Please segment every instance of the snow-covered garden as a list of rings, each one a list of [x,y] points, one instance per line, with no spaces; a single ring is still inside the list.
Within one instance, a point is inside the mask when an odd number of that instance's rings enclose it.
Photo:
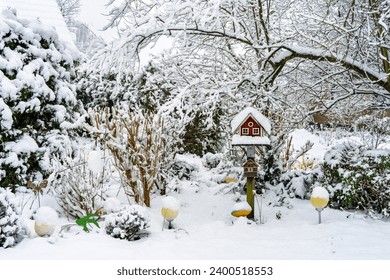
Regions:
[[[278,259],[334,260],[343,259],[390,259],[389,223],[390,207],[390,125],[389,111],[390,73],[386,31],[389,23],[390,3],[386,1],[358,10],[338,0],[330,7],[319,1],[302,1],[301,10],[285,1],[200,1],[157,1],[152,8],[148,2],[136,1],[137,10],[118,0],[112,2],[110,25],[128,26],[117,43],[105,44],[99,40],[85,54],[63,39],[52,27],[18,17],[15,9],[2,10],[0,18],[0,259],[72,259]],[[243,166],[248,156],[242,145],[256,145],[254,159],[258,168],[255,175],[253,219],[231,215],[245,207],[247,186]],[[144,65],[137,59],[140,50],[161,38],[171,37],[172,49],[155,56]],[[261,120],[255,136],[237,137],[237,117],[241,111]],[[374,11],[371,20],[360,22],[377,28],[378,32],[368,34],[358,43],[350,43],[351,34],[367,11]],[[315,187],[328,204],[321,214],[321,224],[310,199]],[[311,27],[319,25],[317,32],[329,35],[314,39],[310,29],[303,29],[299,16],[302,11]],[[349,51],[358,45],[360,53],[352,58]],[[287,26],[286,30],[277,28],[278,24]],[[336,37],[338,41],[337,47],[332,45]]]

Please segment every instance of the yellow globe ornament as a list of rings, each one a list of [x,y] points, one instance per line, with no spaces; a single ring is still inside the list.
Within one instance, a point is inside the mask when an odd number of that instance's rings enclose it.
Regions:
[[[246,202],[239,202],[235,203],[232,210],[231,215],[235,217],[245,217],[251,213],[252,211],[252,209],[250,205],[245,201]]]
[[[169,224],[168,223],[168,228],[171,229],[172,227],[172,221],[178,216],[180,208],[180,204],[178,200],[175,198],[171,196],[169,196],[162,199],[162,206],[161,213],[164,218],[164,221],[167,220]]]
[[[318,186],[313,189],[311,196],[310,201],[313,206],[318,211],[319,223],[320,225],[321,221],[321,213],[323,210],[327,205],[329,201],[329,194],[327,190],[323,187]]]

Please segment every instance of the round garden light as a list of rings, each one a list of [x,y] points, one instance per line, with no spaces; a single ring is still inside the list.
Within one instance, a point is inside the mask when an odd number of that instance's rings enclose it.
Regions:
[[[169,196],[162,199],[162,206],[161,213],[165,220],[167,220],[169,224],[168,227],[170,230],[172,227],[172,221],[176,218],[179,213],[180,208],[180,204],[178,200],[175,198],[171,196]]]
[[[327,206],[329,199],[329,194],[327,190],[323,187],[315,187],[312,192],[312,194],[310,200],[310,201],[313,206],[318,211],[319,223],[320,225],[321,221],[321,213],[326,206]]]
[[[35,232],[36,232],[38,236],[42,237],[47,236],[51,236],[53,233],[57,224],[58,220],[58,216],[57,212],[53,209],[49,207],[40,207],[36,212],[34,215],[35,224],[34,225]]]
[[[252,211],[252,209],[250,205],[245,201],[246,202],[238,202],[233,205],[233,208],[231,214],[232,215],[235,217],[245,217],[249,215]]]

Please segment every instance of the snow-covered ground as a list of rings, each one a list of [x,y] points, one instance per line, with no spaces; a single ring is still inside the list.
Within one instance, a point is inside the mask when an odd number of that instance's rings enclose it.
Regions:
[[[104,221],[100,221],[101,229],[95,228],[87,234],[78,226],[72,228],[61,237],[56,234],[49,238],[37,237],[33,229],[33,221],[25,217],[25,222],[31,229],[30,237],[26,238],[14,248],[0,249],[0,259],[47,259],[68,260],[83,259],[87,260],[108,259],[135,259],[139,260],[158,259],[179,259],[184,260],[225,259],[324,260],[390,259],[390,221],[370,219],[362,213],[341,211],[327,208],[322,212],[322,223],[318,225],[318,214],[308,200],[292,199],[288,207],[275,207],[275,194],[271,188],[263,197],[256,196],[256,223],[244,218],[236,218],[231,215],[237,196],[231,192],[225,192],[227,184],[218,182],[214,178],[219,175],[205,168],[199,158],[187,156],[182,159],[199,168],[197,182],[181,181],[177,192],[171,193],[180,203],[180,211],[178,216],[173,222],[174,229],[169,229],[161,214],[164,196],[154,195],[148,212],[151,220],[148,236],[136,241],[126,241],[112,238],[104,232]],[[310,156],[316,157],[324,151],[327,145],[321,138],[303,130],[295,132],[297,140],[294,145],[298,147],[303,135],[315,144]],[[54,206],[54,198],[46,197],[41,200],[42,205]],[[59,224],[70,223],[63,216]],[[122,205],[127,204],[126,199],[121,199]]]
[[[72,229],[61,238],[43,238],[35,236],[25,239],[14,248],[0,249],[0,259],[57,259],[64,260],[87,259],[136,259],[140,260],[157,259],[276,259],[282,260],[289,259],[307,260],[320,259],[390,259],[389,222],[365,218],[363,214],[343,212],[326,208],[322,214],[322,224],[318,224],[317,213],[307,200],[292,200],[293,209],[266,206],[268,199],[263,200],[262,224],[252,222],[244,218],[234,218],[229,214],[234,203],[233,195],[215,195],[216,188],[200,188],[196,190],[189,188],[183,188],[176,196],[181,201],[181,210],[174,222],[174,229],[168,230],[161,215],[161,197],[154,198],[149,213],[151,217],[151,224],[148,237],[132,242],[111,238],[102,229],[87,233],[82,231],[81,227]],[[277,212],[281,219],[277,219]]]

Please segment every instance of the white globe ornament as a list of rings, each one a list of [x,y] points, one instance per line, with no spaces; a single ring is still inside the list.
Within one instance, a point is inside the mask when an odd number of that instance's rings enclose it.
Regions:
[[[34,228],[38,236],[43,237],[47,236],[48,237],[52,235],[58,222],[58,216],[57,212],[53,209],[49,207],[40,207],[33,216],[35,221]]]

